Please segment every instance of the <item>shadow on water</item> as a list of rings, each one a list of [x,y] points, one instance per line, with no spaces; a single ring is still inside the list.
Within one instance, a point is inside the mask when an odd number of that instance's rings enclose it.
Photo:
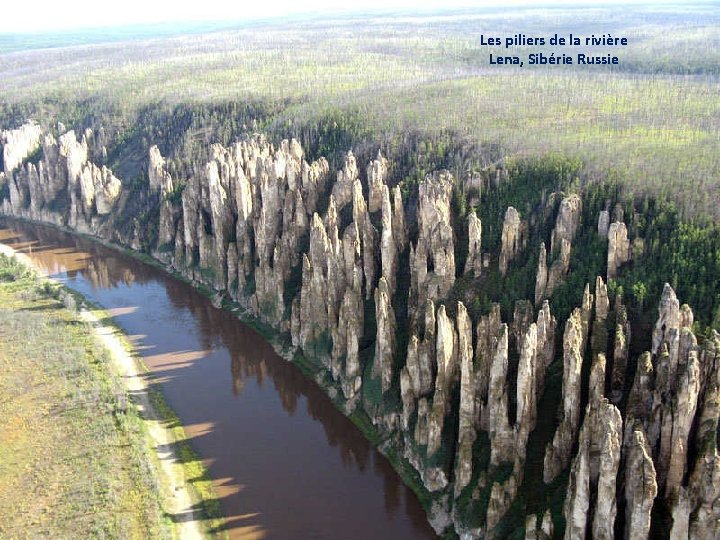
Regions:
[[[150,386],[160,389],[182,423],[192,446],[209,472],[232,538],[435,538],[415,495],[405,486],[384,457],[371,446],[354,424],[337,410],[324,392],[293,365],[282,359],[260,335],[228,312],[214,308],[208,299],[184,283],[133,258],[99,244],[46,227],[0,220],[0,242],[20,248],[49,274],[106,308],[137,348],[150,371],[146,377]],[[188,513],[170,516],[175,522],[190,518]]]

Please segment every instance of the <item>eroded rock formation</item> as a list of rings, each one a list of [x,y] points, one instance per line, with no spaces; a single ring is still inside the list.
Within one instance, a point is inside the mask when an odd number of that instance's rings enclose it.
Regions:
[[[631,255],[630,244],[628,237],[627,229],[624,223],[616,221],[610,225],[607,237],[608,239],[607,280],[617,277],[619,267],[629,261]]]
[[[106,218],[118,208],[123,187],[121,181],[106,166],[99,166],[89,160],[88,144],[85,137],[78,141],[73,131],[63,133],[58,144],[52,135],[44,135],[39,127],[33,124],[26,124],[22,128],[9,132],[3,132],[6,167],[5,178],[8,188],[9,197],[2,204],[5,213],[70,227],[79,231],[98,235],[104,238],[111,238],[112,231]],[[28,154],[42,147],[43,158],[36,163],[22,163]]]
[[[158,147],[148,148],[147,182],[140,201],[95,157],[104,155],[107,136],[98,130],[52,136],[25,127],[23,134],[3,137],[5,169],[0,180],[7,188],[1,212],[62,225],[148,251],[193,281],[214,288],[216,306],[228,300],[283,333],[287,355],[302,354],[317,368],[316,378],[345,412],[369,418],[387,450],[414,469],[432,501],[433,522],[440,532],[451,523],[463,538],[499,538],[530,485],[542,488],[568,473],[564,532],[543,507],[520,519],[513,534],[527,537],[612,538],[622,509],[626,538],[648,538],[656,499],[667,509],[671,538],[716,538],[720,529],[720,462],[716,443],[720,410],[720,335],[695,335],[693,310],[681,303],[669,285],[664,288],[648,351],[636,357],[629,312],[600,277],[585,289],[581,305],[563,322],[562,354],[556,358],[555,337],[560,328],[551,311],[553,291],[572,273],[570,257],[580,230],[586,236],[596,223],[582,223],[582,199],[573,195],[561,200],[552,232],[542,236],[537,224],[551,220],[559,194],[545,198],[534,210],[523,204],[526,222],[512,206],[506,210],[498,253],[481,253],[481,221],[473,211],[462,223],[452,213],[453,176],[444,170],[430,175],[403,201],[401,189],[389,175],[389,161],[380,155],[368,164],[366,178],[360,178],[355,155],[349,152],[336,176],[324,158],[309,163],[298,141],[290,140],[274,145],[261,136],[246,137],[227,147],[212,145],[205,162],[194,164],[187,178],[173,178]],[[493,274],[482,269],[497,256],[502,274],[525,263],[519,255],[530,237],[541,246],[533,297],[510,299],[463,290],[469,282],[482,289]],[[614,278],[631,256],[631,244],[620,211],[601,211],[596,230],[608,239],[607,278]],[[542,448],[547,438],[532,438],[538,427],[550,423],[556,428],[539,467],[527,467],[528,447]],[[157,235],[133,213],[123,231],[117,226],[125,209],[154,205]],[[455,240],[466,231],[452,227],[467,227],[467,258],[464,268],[455,268]],[[559,411],[538,408],[547,390],[553,401],[559,399]],[[483,189],[493,189],[493,177],[483,177]],[[40,148],[39,160],[27,158]]]
[[[453,231],[451,223],[451,198],[454,179],[449,172],[441,172],[428,177],[420,183],[419,188],[417,216],[418,226],[418,237],[416,245],[410,249],[411,295],[413,301],[411,305],[416,305],[420,298],[434,300],[446,297],[455,280],[455,265]]]
[[[501,250],[499,258],[499,264],[500,272],[504,275],[507,271],[510,263],[524,246],[524,225],[517,210],[513,207],[508,207],[505,215],[501,238]]]
[[[464,271],[465,274],[471,273],[476,278],[482,274],[482,254],[481,247],[482,225],[475,212],[471,211],[468,217],[468,254]]]
[[[632,431],[630,442],[626,446],[625,488],[626,510],[626,523],[625,536],[626,540],[646,540],[649,535],[653,502],[658,490],[655,470],[649,446],[645,435],[641,428]]]
[[[0,143],[3,149],[2,156],[3,160],[2,165],[2,170],[7,174],[11,173],[20,166],[25,159],[32,153],[39,148],[43,134],[41,127],[34,123],[28,122],[16,129],[10,130],[4,130],[0,132]]]
[[[543,476],[546,483],[551,483],[563,469],[568,466],[580,419],[580,375],[582,367],[584,350],[583,326],[581,310],[576,308],[566,323],[563,340],[563,375],[562,398],[562,416],[552,442],[546,449]]]

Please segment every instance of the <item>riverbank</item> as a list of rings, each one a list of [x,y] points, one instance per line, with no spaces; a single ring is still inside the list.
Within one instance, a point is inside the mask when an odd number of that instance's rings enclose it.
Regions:
[[[241,322],[257,331],[279,356],[298,367],[306,379],[315,382],[325,395],[329,397],[332,404],[358,428],[368,442],[387,458],[389,463],[403,482],[416,496],[425,513],[424,519],[430,517],[430,521],[443,513],[441,508],[434,504],[435,498],[428,492],[418,474],[402,455],[396,452],[391,441],[381,434],[364,411],[356,409],[352,414],[348,414],[342,394],[335,391],[330,380],[319,362],[307,357],[290,343],[289,335],[280,332],[249,312],[245,307],[207,285],[198,281],[190,279],[169,265],[145,253],[141,253],[126,246],[118,245],[100,237],[77,231],[51,223],[39,222],[13,216],[13,220],[30,223],[34,223],[71,234],[123,254],[159,270],[173,278],[189,285],[198,292],[212,301],[215,306],[230,313]],[[442,538],[456,538],[454,532],[448,530]],[[444,520],[449,518],[440,515],[439,519]]]
[[[222,529],[222,521],[210,482],[198,458],[192,454],[179,423],[152,382],[128,340],[113,325],[108,315],[68,289],[31,271],[29,258],[0,244],[0,363],[2,370],[0,389],[5,397],[1,402],[0,427],[6,435],[0,447],[0,536],[49,535],[59,537],[174,538],[199,538]]]

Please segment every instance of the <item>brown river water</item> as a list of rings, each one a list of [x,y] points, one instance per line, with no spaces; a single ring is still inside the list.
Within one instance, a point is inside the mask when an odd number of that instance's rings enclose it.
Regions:
[[[53,277],[106,308],[133,341],[173,410],[178,414],[192,444],[210,473],[233,539],[418,539],[436,538],[414,494],[401,481],[386,459],[366,441],[360,431],[335,408],[325,393],[294,366],[278,356],[263,338],[228,312],[214,308],[206,297],[160,270],[100,244],[47,227],[0,219],[0,242],[26,253]]]

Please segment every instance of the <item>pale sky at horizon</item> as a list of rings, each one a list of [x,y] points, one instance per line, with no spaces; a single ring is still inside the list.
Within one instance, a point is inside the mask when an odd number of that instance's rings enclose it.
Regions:
[[[28,2],[5,0],[0,21],[0,33],[21,32],[35,32],[149,23],[200,21],[245,20],[271,18],[308,13],[339,13],[347,11],[390,9],[422,9],[442,7],[508,6],[508,0],[447,0],[443,2],[435,0],[363,0],[361,4],[351,4],[330,0],[291,1],[285,0],[273,0],[266,2],[239,0],[177,0],[173,1],[125,0],[118,2],[99,2],[95,0],[35,0]],[[628,0],[606,0],[599,2],[588,0],[548,0],[536,2],[528,0],[512,3],[517,6],[524,5],[593,4],[626,4]],[[667,3],[649,0],[630,0],[634,3]]]

